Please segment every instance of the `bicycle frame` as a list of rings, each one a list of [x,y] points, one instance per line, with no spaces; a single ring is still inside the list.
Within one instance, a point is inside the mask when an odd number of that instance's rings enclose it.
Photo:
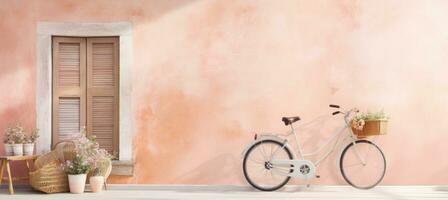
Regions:
[[[341,137],[348,129],[349,135],[343,139],[349,138],[351,143],[355,146],[355,153],[360,160],[363,165],[365,162],[361,157],[356,150],[356,142],[357,138],[352,131],[350,126],[349,119],[350,114],[356,110],[352,109],[344,114],[344,118],[345,126],[340,129],[340,130],[335,132],[330,138],[326,140],[324,144],[320,146],[314,151],[310,153],[304,153],[299,138],[292,123],[291,125],[290,123],[291,131],[287,134],[283,136],[288,136],[293,135],[297,146],[298,155],[300,156],[300,159],[305,160],[305,158],[311,156],[316,155],[320,153],[327,148],[326,147],[333,142],[334,144],[326,153],[317,159],[317,161],[313,162],[315,166],[317,166],[330,155],[331,155],[339,144],[340,142],[345,140],[340,140]],[[286,138],[283,146],[274,151],[273,155],[275,155],[277,151],[285,147],[288,142]]]
[[[317,166],[330,156],[334,151],[348,142],[348,145],[341,151],[341,155],[339,161],[339,166],[342,175],[346,182],[356,188],[363,189],[369,189],[376,186],[383,178],[385,173],[386,161],[383,152],[375,144],[370,141],[358,138],[352,130],[351,123],[351,114],[359,111],[355,108],[348,110],[340,108],[340,106],[331,104],[330,107],[339,109],[332,115],[343,114],[344,126],[336,129],[332,135],[310,152],[304,152],[300,138],[293,124],[299,117],[285,117],[281,119],[285,124],[290,126],[290,130],[285,134],[255,134],[254,140],[243,152],[243,169],[246,180],[255,188],[264,191],[274,191],[284,186],[288,182],[290,178],[299,178],[304,180],[308,180],[321,177],[317,173]],[[376,149],[378,157],[382,159],[384,168],[375,168],[382,171],[377,180],[368,185],[354,181],[351,176],[347,177],[346,171],[349,167],[357,165],[363,167],[367,165],[369,154],[371,148]],[[254,182],[253,177],[258,177],[256,173],[264,173],[264,178],[274,178],[274,175],[286,177],[279,180],[283,182],[262,184],[258,181],[264,182],[264,179],[258,179]],[[292,134],[293,134],[297,149],[291,148],[289,141]],[[314,123],[319,117],[307,124]],[[347,159],[347,152],[351,152],[351,154]],[[252,165],[248,165],[247,162],[252,162]],[[250,155],[255,152],[255,157]],[[368,150],[363,148],[368,146]],[[268,148],[267,152],[264,148]]]

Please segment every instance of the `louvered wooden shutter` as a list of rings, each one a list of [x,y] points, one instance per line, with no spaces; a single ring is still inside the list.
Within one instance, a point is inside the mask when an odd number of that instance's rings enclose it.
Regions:
[[[80,128],[86,124],[86,42],[85,38],[53,37],[53,105],[52,120],[53,132],[52,143],[55,144],[62,140],[70,139],[71,135],[79,132]]]
[[[100,146],[111,153],[118,153],[118,108],[119,76],[118,72],[119,62],[119,47],[118,38],[112,37],[110,38],[87,38],[87,124],[87,132],[92,135],[95,135]]]

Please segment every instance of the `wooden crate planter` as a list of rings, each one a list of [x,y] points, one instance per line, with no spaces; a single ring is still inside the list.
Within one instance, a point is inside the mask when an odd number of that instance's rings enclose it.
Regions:
[[[352,127],[352,130],[355,135],[359,138],[363,138],[371,136],[382,135],[388,134],[387,133],[388,120],[367,120],[366,119],[365,124],[362,130],[359,130]]]

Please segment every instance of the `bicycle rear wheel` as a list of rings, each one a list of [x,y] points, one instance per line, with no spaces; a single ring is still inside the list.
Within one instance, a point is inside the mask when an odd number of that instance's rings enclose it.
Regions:
[[[367,140],[357,140],[355,145],[352,143],[347,146],[343,151],[340,160],[340,169],[343,177],[347,183],[356,188],[361,189],[369,189],[374,187],[380,183],[384,177],[386,169],[386,160],[383,153],[379,147],[373,143]]]
[[[292,160],[293,157],[290,151],[286,146],[282,148],[283,144],[277,141],[273,140],[263,140],[256,143],[249,148],[244,157],[243,163],[243,167],[244,175],[249,184],[255,188],[259,190],[266,191],[273,191],[278,189],[284,186],[291,178],[282,174],[290,173],[291,168],[276,166],[271,163],[271,160]]]

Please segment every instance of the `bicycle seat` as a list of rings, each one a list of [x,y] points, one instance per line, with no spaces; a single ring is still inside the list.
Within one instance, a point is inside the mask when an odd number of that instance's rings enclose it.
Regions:
[[[296,116],[292,117],[283,117],[282,120],[285,124],[285,126],[289,125],[295,122],[300,120],[300,117]]]

